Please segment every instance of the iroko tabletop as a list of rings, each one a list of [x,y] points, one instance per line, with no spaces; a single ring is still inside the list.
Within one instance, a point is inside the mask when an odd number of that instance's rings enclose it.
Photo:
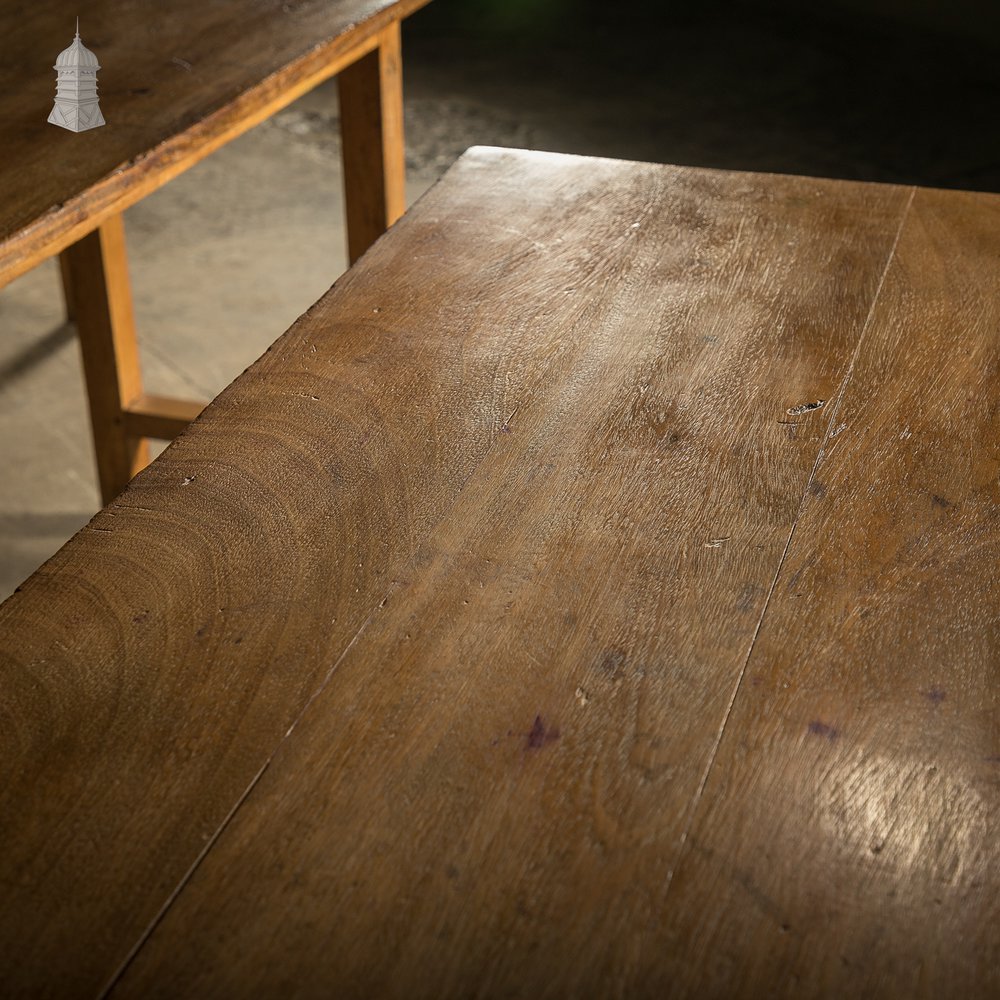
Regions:
[[[476,148],[125,491],[0,608],[0,971],[5,994],[135,997],[531,997],[995,996],[1000,985],[1000,694],[1000,197]]]

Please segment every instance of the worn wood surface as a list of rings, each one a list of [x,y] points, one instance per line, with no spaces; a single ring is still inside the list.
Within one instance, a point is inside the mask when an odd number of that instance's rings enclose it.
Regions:
[[[685,993],[743,996],[1000,997],[1000,417],[1000,197],[922,190],[917,192],[846,390],[824,419],[828,432],[794,534],[686,846],[686,854],[661,908],[665,928],[646,938],[646,974]]]
[[[896,188],[476,149],[102,514],[0,608],[1,761],[0,974],[15,995],[112,987],[113,996],[354,995],[721,995],[805,985],[928,996],[947,973],[962,995],[989,996],[981,975],[997,944],[985,893],[996,894],[996,850],[978,827],[996,811],[995,618],[970,613],[999,533],[996,511],[995,321],[976,322],[975,289],[996,289],[996,242],[975,211],[996,199],[919,193]],[[912,863],[866,843],[880,806],[850,732],[870,738],[890,797],[896,780],[935,860],[911,886]],[[925,518],[950,515],[958,569],[974,578],[950,588],[952,563],[905,536],[910,483],[935,483]],[[872,660],[832,638],[886,565],[904,586],[867,623]],[[958,744],[941,729],[939,762],[968,760],[966,775],[920,784],[929,710],[954,713]],[[913,417],[927,434],[923,449],[869,448],[880,434],[893,443]],[[956,371],[933,349],[951,328],[970,355]],[[941,624],[965,660],[944,661],[923,639]],[[918,932],[881,927],[893,892]],[[869,943],[868,968],[831,965],[838,932],[850,961]],[[969,890],[928,899],[935,871]],[[884,504],[869,530],[868,483],[881,483]],[[825,910],[815,902],[843,886],[853,907]],[[944,434],[948,414],[976,414],[958,439]],[[803,614],[793,598],[802,579],[813,589]],[[949,271],[950,246],[968,241],[967,254]],[[763,860],[774,830],[784,856]]]
[[[30,4],[7,4],[0,7],[0,210],[0,286],[92,231],[104,218],[119,212],[377,46],[380,33],[428,0],[259,0],[249,3],[232,0],[176,0],[162,5],[132,0],[94,0],[81,9],[62,0],[39,0]],[[81,39],[100,57],[99,94],[107,125],[78,135],[47,124],[55,89],[54,58],[71,43],[76,15],[81,15]]]

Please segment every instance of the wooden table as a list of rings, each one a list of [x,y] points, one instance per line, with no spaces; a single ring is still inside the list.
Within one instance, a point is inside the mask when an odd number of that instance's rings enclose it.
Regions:
[[[161,398],[143,392],[127,272],[122,211],[332,75],[338,74],[350,260],[355,260],[405,209],[405,191],[399,21],[428,0],[172,0],[164,5],[125,0],[92,0],[84,10],[63,0],[38,0],[30,5],[7,4],[0,13],[0,140],[0,286],[59,252],[68,309],[78,325],[101,490],[107,503],[148,460],[148,438],[173,438],[200,412],[204,403]],[[100,58],[99,95],[108,126],[74,135],[46,123],[55,91],[54,57],[72,41],[76,14],[83,14],[82,39]]]
[[[1000,660],[1000,197],[475,149],[112,504],[0,607],[0,976],[7,996],[220,997],[251,996],[994,997],[1000,987],[998,664]]]

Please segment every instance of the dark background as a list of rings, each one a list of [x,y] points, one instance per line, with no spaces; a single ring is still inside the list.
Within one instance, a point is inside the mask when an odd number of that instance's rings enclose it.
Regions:
[[[404,44],[417,86],[457,87],[524,124],[523,137],[541,136],[544,148],[655,161],[1000,191],[1000,43],[1000,1],[836,0],[816,4],[789,0],[707,0],[701,3],[642,0],[623,4],[590,0],[435,0],[408,22]]]

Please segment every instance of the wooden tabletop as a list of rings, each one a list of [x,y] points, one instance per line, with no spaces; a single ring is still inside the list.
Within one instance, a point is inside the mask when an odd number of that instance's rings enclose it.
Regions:
[[[0,977],[7,995],[150,997],[319,996],[533,997],[995,997],[1000,986],[1000,715],[1000,197],[476,148],[115,501],[0,607]]]
[[[164,4],[137,0],[92,0],[83,6],[60,0],[36,0],[0,6],[0,277],[0,287],[45,257],[65,248],[112,212],[119,212],[238,133],[246,130],[376,44],[379,30],[426,4],[427,0],[176,0]],[[77,14],[83,43],[99,57],[98,92],[107,126],[76,134],[46,123],[55,95],[54,59],[72,42]]]

